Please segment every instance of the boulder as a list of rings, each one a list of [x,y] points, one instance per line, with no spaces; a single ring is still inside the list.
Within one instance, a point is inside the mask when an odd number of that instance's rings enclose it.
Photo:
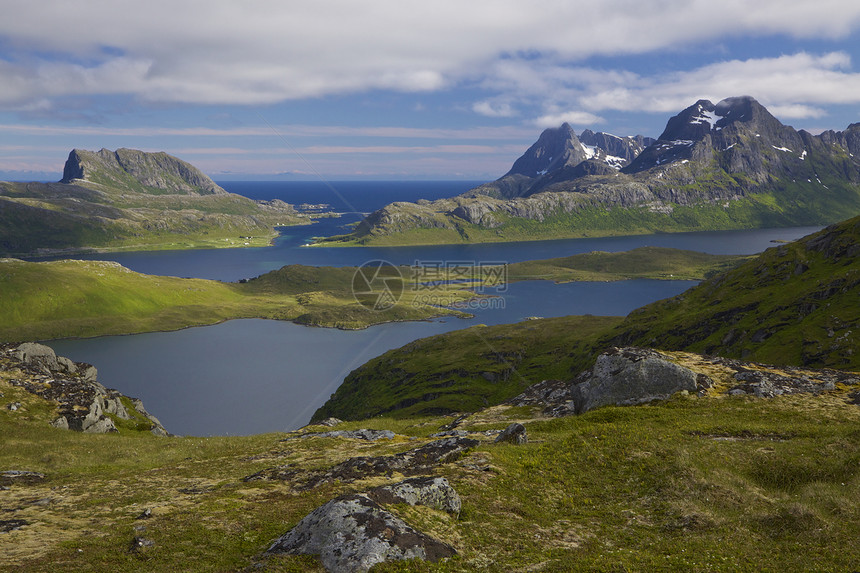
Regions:
[[[381,504],[403,503],[414,506],[419,505],[426,506],[458,516],[462,506],[460,496],[444,477],[425,476],[407,479],[396,484],[383,486],[371,490],[367,495],[372,499]]]
[[[452,547],[415,530],[365,495],[353,494],[334,499],[314,510],[304,518],[292,529],[273,543],[267,553],[307,554],[319,556],[326,570],[333,573],[365,572],[378,563],[397,560],[418,559],[434,561],[457,554]]]
[[[512,423],[496,437],[495,442],[498,443],[505,442],[518,445],[527,443],[528,440],[526,428],[520,423]]]
[[[29,366],[39,368],[47,372],[56,371],[60,371],[61,367],[53,348],[40,344],[31,342],[26,342],[19,345],[12,353],[18,360]]]
[[[634,405],[667,398],[673,394],[685,390],[692,392],[697,392],[697,374],[689,369],[674,363],[666,356],[654,350],[629,347],[625,348],[614,348],[600,355],[592,369],[583,373],[577,378],[571,391],[576,413],[583,413],[598,407],[608,405]]]

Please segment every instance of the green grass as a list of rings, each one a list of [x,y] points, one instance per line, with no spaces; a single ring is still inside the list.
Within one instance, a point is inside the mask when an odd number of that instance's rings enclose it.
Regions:
[[[680,232],[747,229],[831,224],[860,213],[860,194],[856,185],[847,183],[832,176],[825,176],[819,184],[815,178],[782,179],[768,183],[767,187],[749,191],[751,184],[740,174],[733,175],[720,171],[707,176],[701,175],[693,184],[677,182],[679,194],[695,197],[698,191],[712,193],[721,189],[730,194],[745,191],[743,197],[725,201],[682,203],[666,202],[667,211],[641,206],[624,207],[593,204],[585,194],[575,209],[569,212],[559,208],[544,213],[541,220],[512,216],[502,211],[493,212],[497,225],[492,228],[470,223],[455,216],[433,211],[431,207],[403,206],[390,209],[403,211],[403,219],[410,224],[381,225],[373,228],[361,227],[351,234],[324,239],[322,244],[330,246],[385,246],[524,241],[648,234],[659,232]],[[438,208],[443,210],[452,208],[451,204],[443,201]],[[420,218],[411,213],[424,210]]]
[[[837,394],[760,400],[749,398],[681,398],[645,406],[603,408],[578,416],[544,421],[525,408],[495,408],[472,416],[460,427],[471,430],[502,428],[515,419],[525,422],[531,442],[523,446],[495,445],[490,437],[462,460],[437,469],[460,494],[464,507],[458,519],[426,508],[392,507],[410,525],[455,546],[459,555],[443,563],[389,563],[375,571],[722,571],[852,571],[860,562],[856,540],[860,532],[860,411]],[[346,423],[342,428],[388,428],[403,437],[371,444],[342,439],[306,439],[281,442],[284,433],[237,437],[167,439],[121,429],[120,435],[85,435],[46,427],[49,416],[25,394],[0,383],[0,391],[26,405],[16,413],[0,409],[0,467],[45,472],[47,483],[2,491],[6,519],[26,519],[31,525],[0,536],[0,571],[236,571],[262,564],[264,571],[323,571],[312,556],[263,557],[266,548],[314,508],[337,496],[401,478],[397,475],[349,484],[334,483],[303,493],[282,482],[242,482],[240,478],[265,468],[289,463],[298,469],[326,468],[355,455],[383,455],[414,447],[451,418],[384,418]],[[155,542],[141,553],[128,552],[135,535]],[[150,520],[136,520],[145,507],[153,511]]]
[[[357,302],[351,291],[352,268],[288,266],[246,283],[225,283],[209,280],[143,275],[109,262],[71,260],[39,263],[0,258],[0,341],[20,341],[171,330],[215,323],[234,318],[266,318],[295,321],[304,324],[352,329],[398,320],[421,320],[440,315],[463,316],[462,312],[430,305],[417,298],[418,292],[406,288],[398,304],[386,310],[371,310]],[[459,286],[443,288],[439,295],[451,303],[471,298],[472,294]]]
[[[537,279],[552,280],[557,282],[580,281],[611,281],[635,278],[685,280],[699,280],[735,266],[749,257],[722,255],[711,255],[692,251],[655,247],[641,247],[634,250],[612,253],[598,251],[559,258],[509,264],[507,268],[508,279],[512,281]]]
[[[637,344],[673,350],[687,350],[778,364],[802,365],[850,370],[859,370],[857,326],[860,322],[860,262],[855,248],[860,240],[860,218],[854,218],[795,242],[769,249],[759,256],[723,274],[713,277],[681,295],[637,309],[604,342],[608,344]]]
[[[621,321],[615,317],[573,316],[526,321],[511,325],[479,326],[418,340],[374,358],[348,375],[329,401],[314,414],[313,419],[320,420],[330,416],[353,420],[386,414],[399,417],[406,417],[431,413],[472,412],[499,403],[516,395],[530,385],[548,378],[569,379],[584,367],[591,355],[593,339]]]

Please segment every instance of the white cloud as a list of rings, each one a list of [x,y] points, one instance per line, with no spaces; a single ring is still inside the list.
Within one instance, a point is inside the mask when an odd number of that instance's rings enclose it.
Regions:
[[[860,74],[850,71],[850,58],[840,51],[818,56],[802,53],[777,57],[720,62],[689,71],[649,77],[639,76],[625,78],[624,84],[598,89],[587,85],[580,88],[586,93],[577,99],[584,108],[594,111],[611,110],[666,112],[675,112],[702,98],[717,101],[725,97],[740,95],[752,95],[771,108],[776,115],[779,110],[788,118],[820,117],[824,112],[818,105],[860,103]]]
[[[553,127],[557,127],[565,122],[575,126],[590,125],[603,122],[603,118],[588,112],[578,111],[570,111],[560,113],[545,115],[535,120],[535,125],[542,128]]]
[[[540,66],[548,58],[577,62],[593,55],[635,54],[745,34],[785,34],[800,38],[843,38],[860,25],[860,5],[839,0],[798,1],[758,0],[753,6],[747,0],[642,2],[638,0],[608,0],[598,3],[575,3],[564,0],[547,1],[538,9],[520,0],[437,0],[420,4],[395,0],[321,0],[301,3],[266,0],[161,0],[70,3],[66,0],[6,0],[3,12],[14,16],[0,20],[0,37],[6,53],[0,64],[0,104],[10,108],[43,97],[98,94],[128,94],[147,101],[166,102],[257,104],[378,89],[412,92],[440,90],[467,79],[486,78],[486,85],[532,80],[533,89],[572,82],[565,66]],[[513,78],[506,74],[523,72],[522,66],[507,66],[507,54],[533,54],[538,69],[528,78]]]
[[[489,117],[513,117],[517,115],[517,111],[508,103],[502,102],[494,102],[485,100],[475,103],[472,107],[473,111],[481,115]]]

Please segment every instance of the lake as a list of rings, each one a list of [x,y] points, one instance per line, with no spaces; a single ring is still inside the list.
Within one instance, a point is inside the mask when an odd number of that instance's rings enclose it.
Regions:
[[[560,316],[572,314],[623,315],[645,304],[680,293],[694,284],[688,281],[658,281],[639,280],[610,283],[572,283],[557,285],[540,280],[511,284],[489,307],[471,310],[477,317],[469,320],[451,318],[425,322],[378,325],[359,332],[307,327],[278,321],[242,320],[173,332],[49,342],[58,354],[97,365],[101,383],[143,400],[148,410],[161,419],[169,431],[185,435],[239,435],[295,429],[306,423],[350,371],[383,352],[420,338],[477,324],[513,323],[529,316]],[[303,247],[310,237],[342,233],[341,225],[394,200],[432,199],[457,194],[474,186],[474,182],[359,182],[309,183],[281,182],[221,183],[225,189],[259,199],[280,198],[292,203],[328,203],[345,215],[340,219],[326,219],[314,226],[287,228],[271,248],[261,248],[100,254],[81,258],[112,260],[137,271],[152,274],[234,280],[252,277],[288,264],[354,266],[379,258],[397,264],[440,262],[508,262],[564,256],[593,250],[620,251],[643,246],[666,246],[719,254],[752,254],[774,245],[772,241],[796,239],[814,231],[819,227],[722,232],[711,232],[473,245],[453,245],[429,247],[363,248]]]

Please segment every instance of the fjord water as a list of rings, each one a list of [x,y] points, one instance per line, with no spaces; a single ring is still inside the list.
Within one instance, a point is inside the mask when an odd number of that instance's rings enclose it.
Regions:
[[[494,303],[468,310],[476,316],[468,320],[452,318],[418,323],[383,324],[361,331],[339,331],[264,320],[237,320],[218,325],[172,332],[49,342],[60,355],[97,365],[101,383],[138,398],[174,433],[189,435],[247,434],[294,429],[306,423],[350,371],[375,356],[419,338],[478,324],[513,323],[530,316],[560,316],[572,314],[623,315],[645,304],[680,293],[694,282],[637,280],[612,283],[570,283],[558,286],[541,280],[510,284]],[[153,274],[234,280],[251,277],[293,263],[336,266],[358,265],[375,258],[401,265],[419,262],[507,262],[564,256],[593,250],[620,251],[648,245],[674,247],[718,254],[753,254],[773,245],[774,240],[794,240],[818,228],[772,229],[730,232],[711,232],[494,244],[383,248],[331,248],[302,246],[312,237],[342,233],[341,225],[394,200],[431,199],[454,195],[474,186],[473,182],[335,182],[330,184],[281,182],[221,183],[226,189],[257,199],[281,199],[293,203],[329,203],[333,209],[349,213],[340,219],[325,219],[312,226],[285,228],[273,247],[262,248],[102,254],[85,258],[114,260],[136,271]]]

